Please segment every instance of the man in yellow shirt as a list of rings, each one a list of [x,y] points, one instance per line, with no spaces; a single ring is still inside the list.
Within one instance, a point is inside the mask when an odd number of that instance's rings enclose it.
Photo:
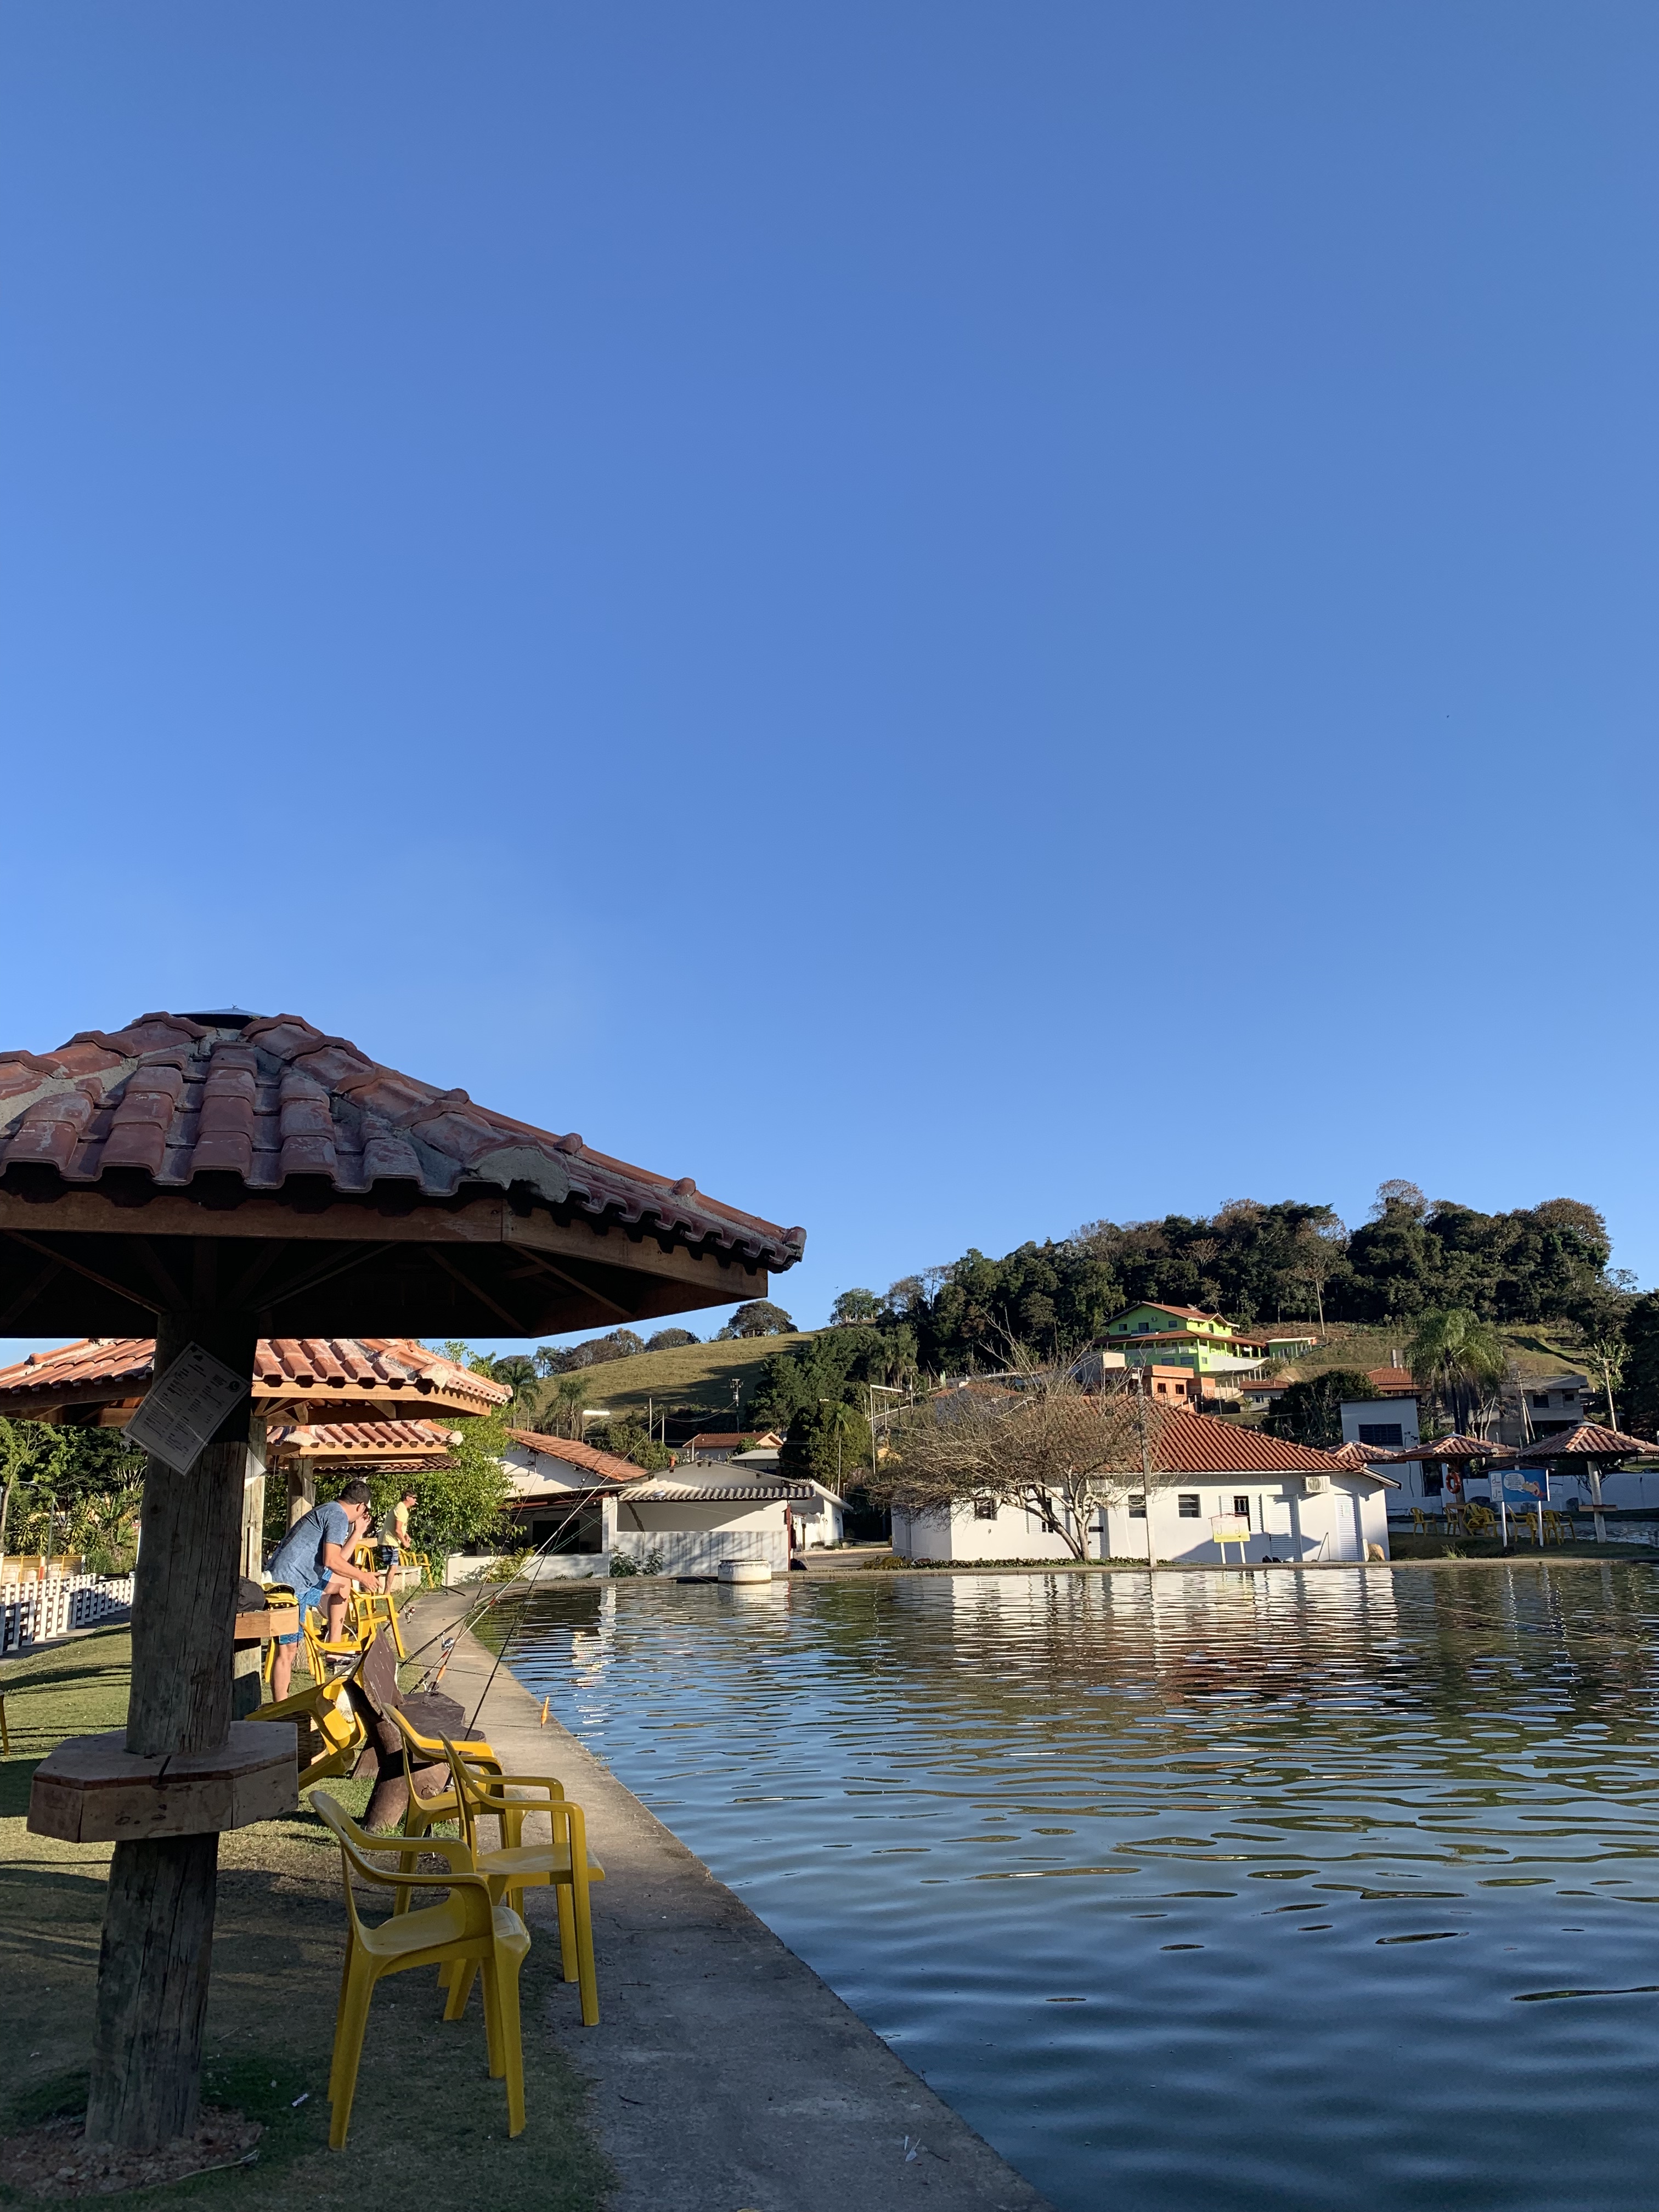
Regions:
[[[383,1571],[382,1592],[391,1591],[392,1575],[410,1547],[410,1511],[417,1502],[417,1493],[408,1488],[383,1518],[377,1534],[379,1540],[378,1561]]]

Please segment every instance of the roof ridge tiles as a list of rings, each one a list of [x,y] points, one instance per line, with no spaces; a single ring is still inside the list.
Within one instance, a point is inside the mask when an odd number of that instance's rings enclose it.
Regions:
[[[805,1237],[697,1191],[692,1179],[655,1173],[479,1104],[459,1087],[441,1088],[373,1060],[349,1039],[326,1036],[295,1014],[260,1017],[225,1027],[153,1011],[114,1032],[83,1030],[52,1055],[0,1051],[0,1176],[14,1164],[54,1170],[69,1185],[97,1183],[107,1170],[141,1175],[161,1188],[186,1188],[198,1175],[229,1176],[252,1192],[278,1190],[290,1179],[325,1182],[343,1196],[365,1196],[378,1182],[412,1183],[427,1196],[453,1198],[464,1187],[525,1188],[552,1210],[573,1206],[591,1218],[611,1217],[630,1228],[647,1220],[685,1245],[736,1250],[776,1270],[794,1263]],[[86,1105],[47,1108],[46,1102],[72,1095]]]

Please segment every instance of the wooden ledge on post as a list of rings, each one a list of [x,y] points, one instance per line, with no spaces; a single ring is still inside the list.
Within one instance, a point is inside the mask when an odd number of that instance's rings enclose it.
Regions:
[[[237,1614],[234,1625],[234,1639],[236,1643],[268,1642],[300,1632],[301,1624],[297,1607],[284,1609],[272,1608]]]
[[[70,1739],[58,1745],[34,1771],[27,1822],[29,1832],[70,1842],[125,1842],[224,1832],[292,1811],[297,1805],[297,1737],[291,1723],[233,1723],[228,1742],[211,1750],[143,1758],[126,1750],[125,1730]]]

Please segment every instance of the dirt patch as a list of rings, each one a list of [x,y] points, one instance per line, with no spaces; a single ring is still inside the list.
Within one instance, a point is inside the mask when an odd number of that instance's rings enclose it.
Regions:
[[[206,2110],[195,2130],[150,2152],[130,2151],[85,2142],[83,2116],[64,2116],[0,2142],[0,2183],[28,2197],[43,2199],[84,2197],[149,2189],[196,2175],[254,2163],[263,2125],[238,2113]]]

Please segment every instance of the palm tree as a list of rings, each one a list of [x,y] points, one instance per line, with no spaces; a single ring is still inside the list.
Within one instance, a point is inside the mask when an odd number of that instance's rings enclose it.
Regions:
[[[1509,1353],[1496,1327],[1468,1310],[1455,1307],[1423,1314],[1407,1353],[1411,1371],[1419,1387],[1444,1406],[1457,1434],[1473,1433],[1494,1388],[1505,1378]]]

